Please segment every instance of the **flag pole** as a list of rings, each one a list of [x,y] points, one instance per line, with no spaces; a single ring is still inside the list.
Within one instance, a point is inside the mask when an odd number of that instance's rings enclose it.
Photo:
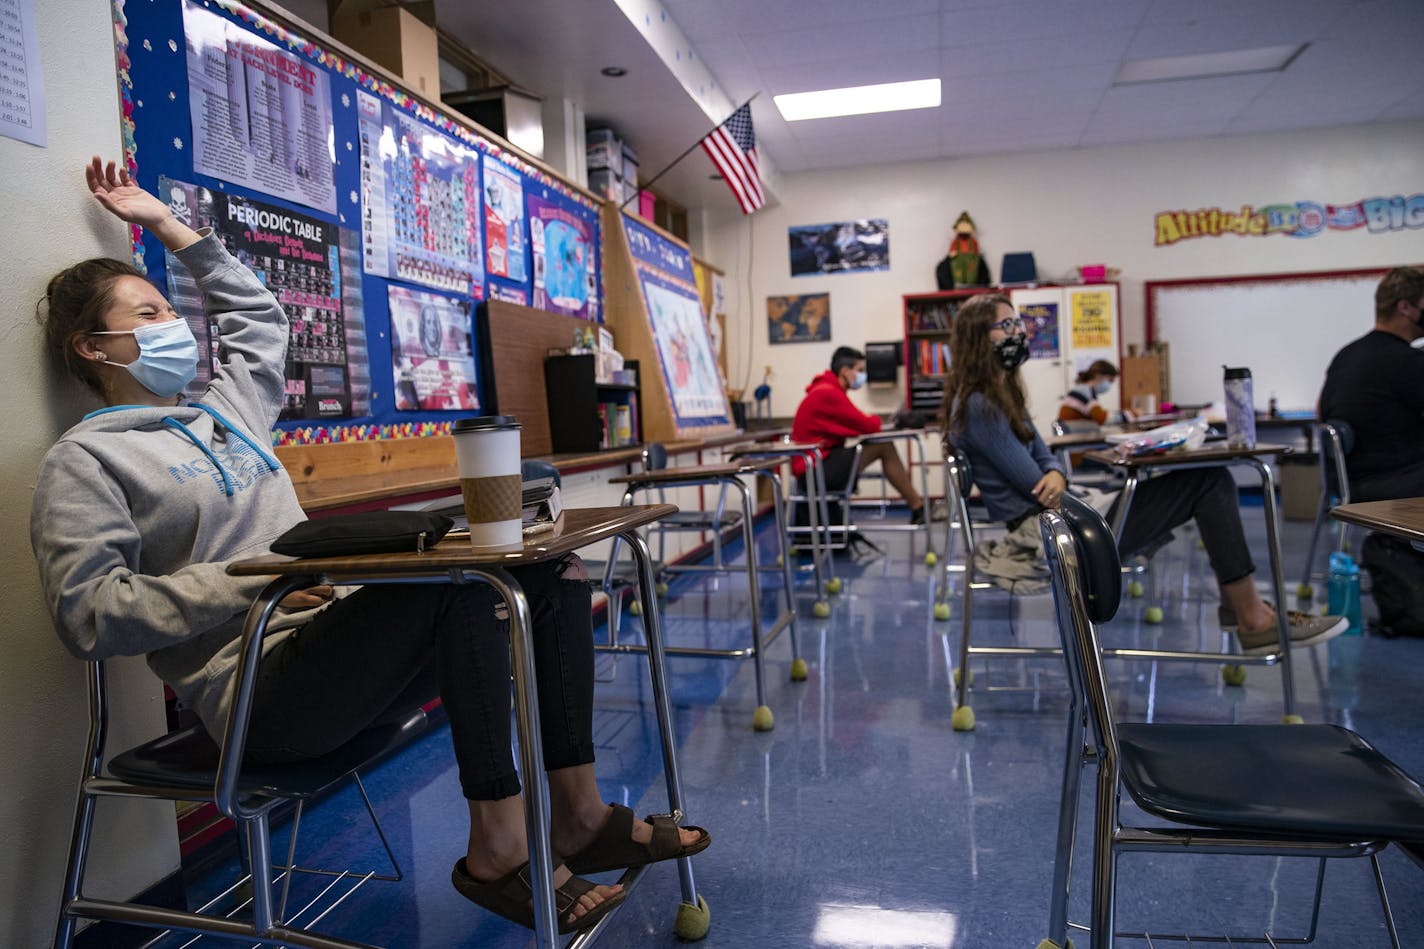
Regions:
[[[760,95],[760,91],[757,91],[729,114],[726,119],[716,125],[657,173],[644,185],[640,185],[638,191],[624,200],[619,206],[620,212],[626,208],[627,204],[633,200],[643,188],[649,187],[669,171],[686,156],[699,147],[706,138],[724,125],[742,108],[748,105]]]

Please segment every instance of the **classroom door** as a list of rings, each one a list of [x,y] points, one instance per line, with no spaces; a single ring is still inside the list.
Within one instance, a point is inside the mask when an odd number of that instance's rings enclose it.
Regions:
[[[1011,290],[1011,299],[1025,325],[1025,330],[1029,338],[1030,357],[1020,370],[1028,403],[1029,413],[1040,433],[1046,437],[1051,432],[1051,423],[1057,415],[1059,401],[1068,389],[1068,355],[1064,350],[1064,290],[1060,287]]]

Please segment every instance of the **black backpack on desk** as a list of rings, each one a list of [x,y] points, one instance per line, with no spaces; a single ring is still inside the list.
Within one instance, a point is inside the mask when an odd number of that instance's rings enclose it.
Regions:
[[[1371,579],[1372,597],[1380,614],[1378,622],[1372,627],[1375,631],[1387,637],[1408,636],[1424,636],[1424,552],[1415,550],[1407,540],[1375,531],[1367,536],[1362,547],[1362,565],[1368,572]]]

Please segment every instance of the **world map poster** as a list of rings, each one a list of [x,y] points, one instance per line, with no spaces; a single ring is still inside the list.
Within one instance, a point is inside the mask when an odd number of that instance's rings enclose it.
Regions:
[[[596,274],[594,268],[593,225],[565,209],[536,195],[529,194],[527,202],[534,270],[533,285],[533,307],[589,319],[597,319]]]

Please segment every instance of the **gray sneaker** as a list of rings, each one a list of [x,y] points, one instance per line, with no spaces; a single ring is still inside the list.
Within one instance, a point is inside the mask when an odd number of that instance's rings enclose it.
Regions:
[[[1312,646],[1334,638],[1348,629],[1349,623],[1345,617],[1336,615],[1317,615],[1288,610],[1289,636],[1292,648]],[[1244,655],[1264,655],[1277,651],[1279,647],[1279,637],[1275,626],[1259,631],[1247,631],[1239,628],[1235,631]]]

